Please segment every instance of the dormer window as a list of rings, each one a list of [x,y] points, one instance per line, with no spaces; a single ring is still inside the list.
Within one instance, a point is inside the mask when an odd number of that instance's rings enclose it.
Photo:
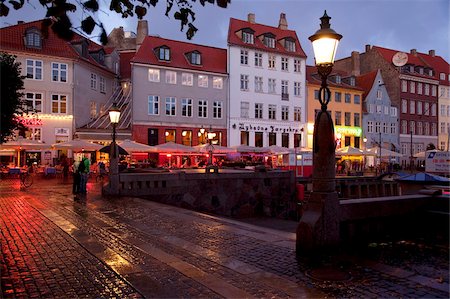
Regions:
[[[187,57],[189,62],[194,65],[201,65],[201,53],[197,51],[192,51],[194,52],[187,53]]]
[[[440,73],[440,80],[445,80],[446,76],[446,74],[444,73]]]
[[[355,78],[354,77],[350,77],[350,84],[351,86],[355,86]]]
[[[40,32],[38,29],[33,27],[33,28],[28,29],[25,34],[25,46],[28,48],[42,48],[42,40]]]
[[[285,40],[285,49],[290,52],[295,52],[295,41],[296,40],[292,39],[289,38]]]
[[[428,75],[431,76],[433,76],[433,70],[431,69],[428,70]]]
[[[341,76],[340,75],[336,75],[335,78],[336,84],[341,84]]]
[[[264,35],[263,42],[265,46],[271,48],[275,48],[275,36],[272,34],[269,33]]]
[[[159,60],[170,61],[170,48],[166,47],[167,46],[163,46],[157,49],[158,58]]]
[[[250,44],[254,44],[254,34],[253,30],[249,29],[243,29],[242,32],[242,41],[245,43]]]

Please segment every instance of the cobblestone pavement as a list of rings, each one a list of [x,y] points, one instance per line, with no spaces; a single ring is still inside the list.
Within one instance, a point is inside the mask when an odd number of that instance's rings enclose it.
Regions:
[[[54,179],[37,182],[28,190],[19,190],[17,186],[0,183],[1,282],[2,296],[6,298],[75,298],[79,297],[88,298],[177,298],[181,297],[198,298],[327,298],[449,298],[448,259],[444,256],[428,257],[429,265],[417,265],[408,260],[408,266],[389,262],[385,257],[384,263],[350,254],[335,256],[323,261],[318,268],[310,262],[295,255],[295,234],[195,212],[135,198],[102,198],[98,185],[88,183],[88,195],[75,201],[70,192],[72,186]],[[325,274],[336,271],[352,278],[340,281],[312,279],[310,273],[322,270]]]

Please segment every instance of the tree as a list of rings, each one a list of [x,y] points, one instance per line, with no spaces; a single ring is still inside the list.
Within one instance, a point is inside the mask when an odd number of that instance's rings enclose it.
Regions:
[[[0,144],[4,142],[7,138],[13,134],[14,130],[21,128],[21,125],[15,116],[20,115],[26,112],[23,108],[23,94],[21,91],[24,87],[24,81],[25,76],[21,76],[20,63],[16,61],[16,56],[11,55],[0,51],[0,84],[1,88],[0,109]]]
[[[67,14],[74,13],[77,9],[76,3],[80,5],[84,15],[88,15],[81,21],[81,30],[90,35],[97,25],[101,29],[100,40],[102,44],[107,44],[107,34],[102,23],[98,22],[93,14],[99,11],[99,0],[88,0],[84,1],[76,0],[39,0],[39,3],[47,10],[46,19],[43,25],[42,31],[45,35],[50,27],[60,38],[70,41],[73,35],[72,24]],[[166,0],[166,11],[164,15],[169,16],[170,11],[174,10],[173,17],[181,22],[181,32],[187,27],[186,35],[189,40],[194,36],[198,29],[192,24],[195,20],[195,13],[193,10],[193,3],[198,2],[195,0]],[[160,0],[109,0],[109,9],[124,18],[136,16],[141,19],[147,14],[147,8],[155,7]],[[8,2],[0,0],[0,17],[7,17],[11,7],[16,10],[20,9],[25,5],[25,0],[9,0]],[[203,6],[207,3],[214,4],[225,9],[232,0],[197,0]],[[30,0],[26,1],[29,5]]]

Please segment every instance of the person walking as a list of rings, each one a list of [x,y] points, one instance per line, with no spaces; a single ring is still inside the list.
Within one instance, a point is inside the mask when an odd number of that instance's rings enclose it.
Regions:
[[[80,163],[80,165],[78,168],[80,175],[80,193],[85,194],[87,193],[86,186],[90,169],[90,162],[88,158],[84,157]]]
[[[79,164],[80,166],[80,161],[77,159],[76,158],[72,166],[73,178],[73,194],[78,194],[80,191],[80,173],[78,172]]]

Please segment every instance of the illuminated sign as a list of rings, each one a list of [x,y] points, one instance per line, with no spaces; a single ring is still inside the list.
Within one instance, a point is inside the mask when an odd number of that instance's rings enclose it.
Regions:
[[[340,126],[336,126],[335,129],[336,134],[340,134],[344,136],[353,136],[360,137],[362,133],[362,129],[359,127],[354,127]]]
[[[43,124],[42,119],[37,118],[27,117],[18,116],[17,119],[18,122],[23,125],[27,127],[29,127],[42,126]]]
[[[255,125],[244,123],[240,123],[236,124],[233,124],[232,127],[233,129],[237,129],[241,131],[252,131],[263,132],[261,131],[269,132],[273,132],[271,133],[278,132],[287,133],[291,132],[295,133],[299,133],[303,131],[303,128],[293,128],[289,126],[290,127],[278,127],[271,125]]]

